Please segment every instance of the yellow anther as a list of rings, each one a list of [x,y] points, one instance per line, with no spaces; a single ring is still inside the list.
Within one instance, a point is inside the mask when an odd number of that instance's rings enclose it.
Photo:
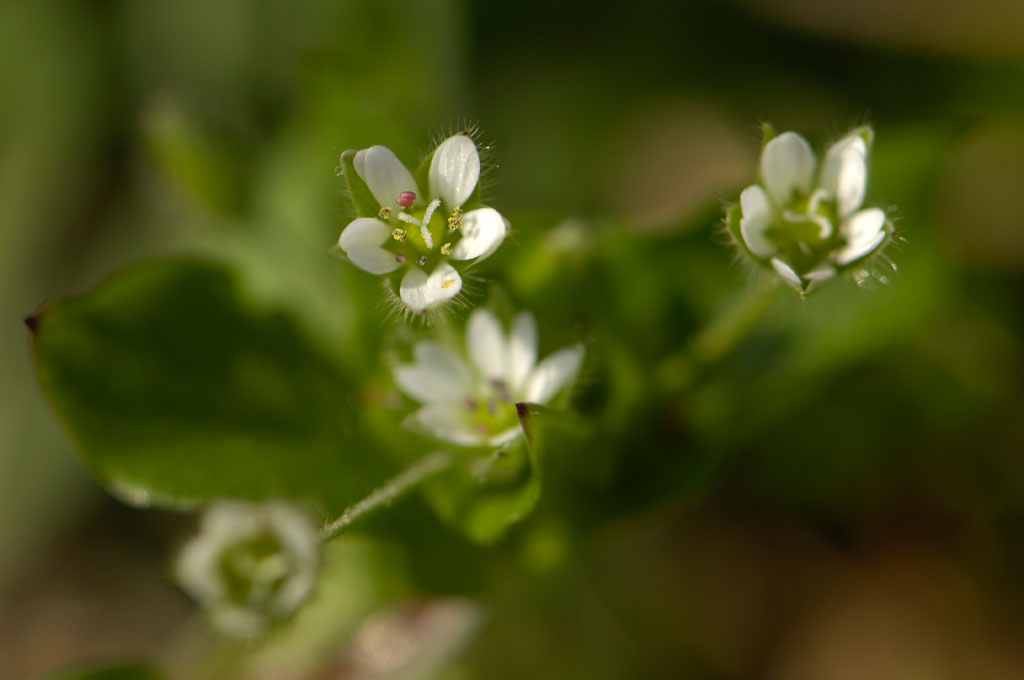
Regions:
[[[457,279],[452,278],[454,279],[448,279],[442,282],[442,288],[445,289],[449,288],[457,282]]]
[[[456,207],[451,210],[451,216],[457,218],[461,218],[464,213],[463,209],[459,206]]]
[[[427,260],[426,256],[420,256],[417,260],[417,265],[422,266],[426,265],[427,261]]]
[[[392,232],[392,238],[397,241],[401,242],[405,241],[407,237],[407,233],[404,229],[400,228],[395,228]]]
[[[378,218],[382,220],[387,220],[391,217],[392,211],[390,207],[382,207],[378,214]]]
[[[462,221],[461,217],[454,216],[448,217],[448,225],[449,231],[453,232],[459,229],[462,225]]]
[[[447,243],[443,244],[440,250],[441,254],[446,255],[450,255],[452,252],[452,244],[449,242],[445,242]]]

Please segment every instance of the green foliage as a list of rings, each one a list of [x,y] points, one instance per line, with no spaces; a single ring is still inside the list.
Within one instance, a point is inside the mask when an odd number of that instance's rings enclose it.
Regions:
[[[31,321],[39,375],[47,395],[79,445],[85,463],[120,496],[132,503],[188,507],[220,497],[260,498],[283,497],[312,500],[325,510],[336,511],[369,492],[389,472],[358,433],[355,386],[341,370],[316,352],[286,315],[247,304],[230,272],[214,264],[189,261],[154,262],[123,273],[82,297],[51,305]]]
[[[103,667],[95,667],[85,668],[78,666],[74,669],[65,670],[53,675],[47,676],[46,680],[162,680],[165,676],[149,666],[133,664],[129,665],[118,665]]]

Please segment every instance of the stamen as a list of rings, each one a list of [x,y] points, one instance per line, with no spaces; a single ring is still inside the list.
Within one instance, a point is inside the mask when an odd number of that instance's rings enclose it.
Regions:
[[[396,241],[401,242],[405,241],[407,237],[407,231],[401,228],[395,228],[392,232],[392,238]]]
[[[395,202],[401,207],[406,208],[412,206],[416,198],[416,193],[409,191],[402,191],[399,195]]]
[[[405,263],[406,261],[406,255],[402,253],[400,253],[396,255],[396,261],[400,263]]]
[[[451,217],[461,218],[463,216],[464,212],[461,206],[455,206],[451,211]]]
[[[448,228],[451,233],[461,228],[462,224],[462,218],[454,215],[448,218]]]
[[[452,252],[452,246],[451,242],[447,242],[442,245],[440,250],[441,254],[446,255],[450,255]]]
[[[378,218],[382,220],[387,220],[391,217],[392,211],[390,207],[382,207],[378,214]]]
[[[420,256],[417,260],[417,265],[422,266],[426,265],[427,260],[426,256]]]

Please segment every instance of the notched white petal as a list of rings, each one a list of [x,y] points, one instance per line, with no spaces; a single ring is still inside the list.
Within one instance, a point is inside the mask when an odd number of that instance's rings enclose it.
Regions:
[[[761,171],[763,182],[777,205],[784,206],[790,202],[794,191],[798,191],[805,195],[810,193],[814,176],[816,161],[813,151],[807,141],[800,135],[794,132],[784,132],[771,140],[764,147],[761,158]]]
[[[384,275],[392,272],[400,267],[401,263],[397,261],[396,255],[379,246],[357,245],[344,252],[352,263],[361,269],[375,275]]]
[[[353,163],[357,173],[364,180],[380,206],[385,207],[395,206],[399,195],[404,192],[417,193],[417,185],[411,173],[390,149],[380,144],[356,152]]]
[[[434,152],[429,172],[430,191],[432,196],[442,198],[449,209],[463,205],[473,193],[479,178],[481,168],[478,150],[474,141],[467,136],[459,134],[444,140]]]
[[[741,234],[748,249],[755,255],[759,257],[768,257],[775,253],[778,248],[765,237],[764,232],[773,223],[773,214],[770,200],[764,190],[758,185],[751,185],[742,192],[740,198],[742,217],[740,223]]]
[[[467,324],[467,349],[471,359],[484,377],[504,379],[507,371],[508,348],[504,332],[500,323],[490,310],[482,308],[477,310],[471,315]]]
[[[508,227],[507,223],[498,211],[492,208],[484,208],[467,212],[463,218],[462,237],[453,249],[452,257],[458,260],[481,259],[488,257],[501,245],[507,233]]]
[[[391,229],[385,222],[372,218],[358,218],[345,227],[339,238],[338,245],[354,265],[373,274],[382,275],[396,270],[400,265],[393,254],[380,247],[390,237]]]
[[[867,181],[867,146],[862,136],[854,134],[841,139],[829,149],[823,162],[819,184],[829,195],[835,198],[837,210],[841,217],[846,217],[858,209],[864,201]]]
[[[525,393],[525,401],[542,404],[546,403],[566,386],[576,375],[582,362],[584,354],[583,348],[579,345],[557,351],[540,362],[530,375]]]
[[[400,297],[407,307],[416,312],[422,312],[438,306],[454,297],[462,290],[462,280],[458,272],[448,262],[441,262],[429,276],[422,269],[412,266],[400,284]]]
[[[421,408],[412,415],[413,424],[424,430],[437,439],[462,446],[478,446],[484,443],[484,437],[470,428],[467,422],[460,418],[456,406],[448,404],[434,403]]]
[[[846,245],[836,253],[836,262],[841,266],[845,266],[874,252],[884,241],[887,235],[885,228],[886,218],[884,211],[878,208],[873,208],[858,212],[848,219],[844,226],[844,236],[847,240]]]
[[[801,278],[792,267],[778,258],[772,258],[771,263],[777,274],[790,286],[799,291],[803,291],[803,284]]]

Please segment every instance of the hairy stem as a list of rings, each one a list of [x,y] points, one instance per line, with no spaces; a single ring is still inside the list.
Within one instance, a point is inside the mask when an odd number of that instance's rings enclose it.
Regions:
[[[451,454],[437,452],[426,456],[374,491],[368,496],[349,507],[337,518],[324,526],[320,532],[321,541],[326,542],[336,537],[357,520],[383,507],[389,506],[395,501],[427,479],[443,471],[452,465],[455,459]]]

